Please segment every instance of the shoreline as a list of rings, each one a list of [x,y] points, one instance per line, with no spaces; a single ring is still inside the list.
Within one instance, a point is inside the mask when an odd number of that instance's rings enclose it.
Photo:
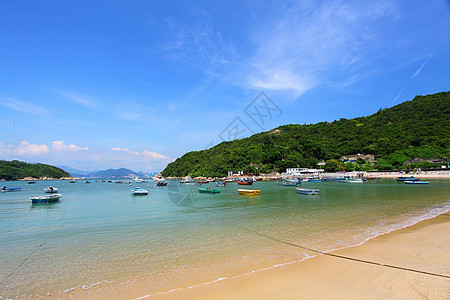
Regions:
[[[51,298],[66,299],[107,299],[111,298],[130,299],[244,299],[252,298],[265,299],[281,298],[286,299],[311,298],[348,298],[384,298],[388,297],[419,298],[416,290],[409,287],[411,282],[427,290],[420,292],[434,299],[442,299],[450,293],[450,279],[442,278],[343,259],[327,255],[319,255],[310,259],[282,264],[236,275],[226,274],[213,280],[201,272],[202,268],[194,272],[172,275],[168,282],[158,282],[158,275],[165,279],[167,274],[155,274],[149,277],[139,277],[123,282],[104,283],[91,287],[71,290],[65,293],[53,294]],[[427,271],[450,276],[450,212],[374,238],[360,245],[330,252],[337,255],[403,267]]]

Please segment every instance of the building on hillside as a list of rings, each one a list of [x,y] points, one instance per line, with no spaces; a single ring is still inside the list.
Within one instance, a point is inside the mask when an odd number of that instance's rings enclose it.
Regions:
[[[317,176],[321,175],[324,171],[323,169],[319,169],[299,168],[287,168],[285,173],[282,173],[282,176]]]

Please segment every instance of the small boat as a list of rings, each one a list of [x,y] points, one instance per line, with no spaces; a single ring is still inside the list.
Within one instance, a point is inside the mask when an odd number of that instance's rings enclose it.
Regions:
[[[302,188],[298,188],[296,189],[299,194],[310,195],[315,195],[319,194],[319,189],[308,189]]]
[[[373,176],[369,177],[366,177],[367,180],[373,180],[377,179],[377,177]]]
[[[205,180],[203,181],[198,181],[199,184],[205,184],[209,182]]]
[[[76,181],[75,180],[71,180],[70,183],[76,183]]]
[[[309,182],[322,182],[322,179],[309,179]]]
[[[156,184],[156,186],[167,186],[168,183],[164,181],[157,181]]]
[[[405,180],[407,181],[402,181],[406,184],[429,184],[429,182],[427,181],[411,181]]]
[[[4,187],[0,189],[1,192],[10,192],[21,191],[22,188],[21,187],[17,187],[7,188],[5,185]]]
[[[53,195],[35,196],[31,196],[30,198],[33,204],[34,203],[43,203],[58,202],[59,200],[62,196],[61,194],[51,194]]]
[[[397,178],[397,181],[418,181],[419,179],[420,178],[416,178],[412,176],[401,176]]]
[[[131,189],[132,195],[148,195],[148,190],[141,188],[138,187]]]
[[[86,180],[85,183],[90,183],[90,181],[88,180]]]
[[[243,195],[258,195],[260,194],[260,190],[256,190],[242,189],[238,189],[238,192]]]
[[[54,187],[50,186],[45,188],[44,187],[44,192],[47,193],[57,193],[58,191],[58,189]]]
[[[345,180],[341,180],[341,182],[350,183],[364,183],[364,180],[362,179],[347,179]]]
[[[241,180],[239,180],[238,183],[240,185],[251,185],[253,184],[253,180],[243,179]]]
[[[225,187],[229,185],[225,182],[216,182],[216,186],[223,187]]]
[[[301,184],[301,181],[299,180],[294,182],[292,181],[287,181],[283,182],[283,186],[297,186]]]
[[[26,183],[31,184],[35,184],[37,182],[33,181],[29,181]]]
[[[201,193],[220,193],[220,189],[206,188],[198,188],[198,191]]]

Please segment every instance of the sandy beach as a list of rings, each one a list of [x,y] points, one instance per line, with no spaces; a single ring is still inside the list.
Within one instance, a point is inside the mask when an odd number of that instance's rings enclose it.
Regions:
[[[86,290],[76,290],[58,295],[58,299],[210,299],[380,299],[388,298],[395,299],[448,299],[450,292],[450,212],[432,219],[421,222],[413,226],[372,239],[362,245],[333,252],[335,256],[321,255],[307,260],[242,275],[231,276],[225,279],[207,283],[201,283],[202,274],[191,274],[195,279],[187,280],[183,275],[181,281],[171,280],[170,284],[175,290],[161,289],[161,283],[155,285],[154,280],[140,278],[124,283],[103,284]]]

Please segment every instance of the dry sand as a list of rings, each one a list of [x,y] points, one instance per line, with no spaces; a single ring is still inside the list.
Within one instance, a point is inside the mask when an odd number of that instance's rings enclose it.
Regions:
[[[180,288],[171,292],[163,292],[171,289],[161,289],[161,282],[155,284],[154,280],[142,278],[123,283],[104,284],[85,290],[77,290],[52,296],[58,299],[204,299],[450,299],[450,212],[443,215],[371,240],[360,246],[333,252],[331,254],[378,263],[378,265],[326,255],[322,255],[307,260],[235,277],[206,284],[197,284],[204,282],[201,278],[206,274],[192,273],[190,279],[171,282],[169,286]],[[395,266],[412,270],[412,271],[388,267],[379,264]],[[413,270],[423,271],[434,275],[420,273]]]

